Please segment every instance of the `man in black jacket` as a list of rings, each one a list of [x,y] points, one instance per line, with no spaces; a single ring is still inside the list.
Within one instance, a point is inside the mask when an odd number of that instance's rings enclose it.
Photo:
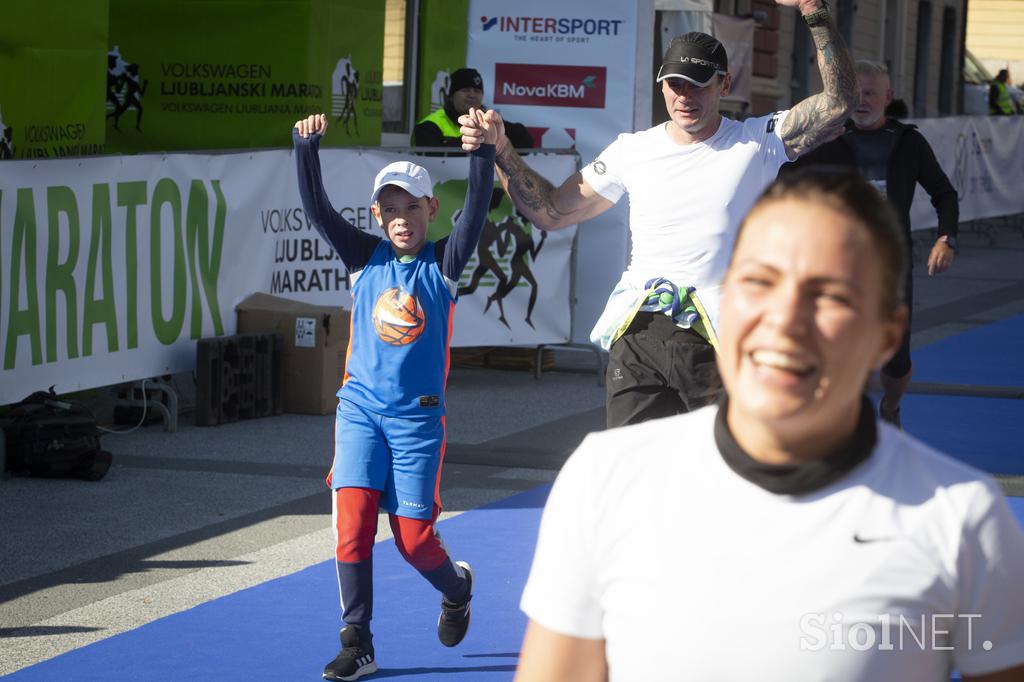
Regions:
[[[843,134],[802,157],[792,165],[803,167],[810,164],[854,165],[890,202],[895,209],[905,230],[909,262],[910,238],[910,210],[917,183],[921,184],[929,194],[938,216],[938,238],[930,252],[928,262],[928,275],[940,274],[952,265],[957,246],[959,208],[957,193],[939,165],[929,144],[913,125],[905,124],[884,115],[885,107],[894,99],[886,66],[872,62],[858,61],[856,67],[860,89],[860,100]],[[909,322],[899,351],[882,369],[880,376],[884,391],[879,407],[880,416],[896,425],[900,424],[900,400],[911,378]],[[904,293],[908,308],[912,310],[912,279],[908,270]]]

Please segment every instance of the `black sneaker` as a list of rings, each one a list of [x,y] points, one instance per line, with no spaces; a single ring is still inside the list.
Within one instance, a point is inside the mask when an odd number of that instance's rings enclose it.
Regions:
[[[327,680],[349,682],[377,671],[371,633],[356,625],[347,625],[340,631],[340,637],[342,649],[336,657],[324,669],[323,678]]]
[[[458,603],[454,603],[442,596],[441,611],[438,621],[438,637],[441,643],[448,647],[453,647],[459,644],[465,636],[470,622],[470,602],[472,597],[473,575],[472,570],[468,563],[460,561],[455,563],[462,568],[468,582],[466,598]]]

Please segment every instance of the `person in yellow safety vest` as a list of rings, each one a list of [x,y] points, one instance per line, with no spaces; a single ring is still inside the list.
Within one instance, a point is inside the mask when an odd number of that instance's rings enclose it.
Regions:
[[[453,147],[461,149],[461,135],[458,117],[468,112],[470,108],[486,110],[483,100],[483,81],[479,72],[471,68],[460,68],[450,74],[448,87],[444,97],[444,105],[425,117],[414,127],[412,135],[412,145],[420,147]],[[536,146],[531,135],[525,126],[505,120],[504,124],[506,133],[515,148],[528,148]]]
[[[990,115],[1010,115],[1014,114],[1014,110],[1009,91],[1007,87],[1009,80],[1009,74],[1007,69],[1002,69],[992,82],[989,91],[989,111]]]

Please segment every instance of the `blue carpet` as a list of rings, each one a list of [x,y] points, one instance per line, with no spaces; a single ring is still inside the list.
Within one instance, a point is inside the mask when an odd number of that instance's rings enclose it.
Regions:
[[[68,653],[3,678],[14,682],[70,679],[91,681],[248,679],[273,681],[316,680],[338,649],[339,611],[334,561],[326,561],[301,571],[227,596]],[[518,599],[528,572],[542,507],[550,487],[544,486],[448,520],[439,525],[452,556],[472,563],[477,580],[471,631],[459,648],[446,649],[435,640],[439,598],[429,585],[401,559],[392,540],[375,546],[375,644],[380,672],[369,679],[502,681],[512,679],[526,620],[518,609]],[[1002,474],[1024,474],[1024,461],[1017,442],[1024,419],[1024,400],[1012,400],[911,394],[903,403],[903,422],[907,431],[945,452],[986,471]],[[1024,317],[1017,317],[943,340],[914,353],[916,381],[1024,386]],[[1024,498],[1009,498],[1011,510],[1024,528]]]
[[[1009,505],[1021,527],[1024,528],[1024,497],[1010,497],[1008,498]]]
[[[337,589],[333,561],[326,561],[291,575],[255,586],[51,659],[2,678],[14,682],[49,682],[62,679],[89,681],[242,679],[280,681],[319,680],[323,665],[336,653],[338,621]],[[378,544],[375,550],[376,573],[375,644],[381,671],[369,679],[500,681],[512,680],[526,620],[518,609],[518,598],[527,576],[541,510],[551,486],[544,486],[440,523],[447,547],[474,566],[479,588],[474,597],[473,624],[465,641],[456,649],[445,649],[436,640],[437,595],[399,556],[392,540]],[[1024,497],[1009,498],[1010,508],[1024,528]]]
[[[1024,400],[915,394],[906,394],[901,405],[901,418],[904,429],[910,434],[943,452],[986,472],[1005,475],[1024,475],[1024,450],[1021,446],[1021,426],[1024,422]]]
[[[13,682],[68,680],[96,681],[127,680],[198,680],[239,679],[284,682],[321,679],[322,668],[337,653],[340,622],[334,561],[327,561],[293,574],[252,587],[29,667],[4,678]],[[445,542],[455,558],[466,560],[473,566],[476,580],[472,625],[465,641],[453,650],[443,647],[435,636],[440,597],[399,555],[393,541],[379,543],[375,549],[375,646],[380,672],[371,679],[436,680],[511,680],[527,618],[518,609],[518,598],[529,571],[540,514],[550,486],[544,486],[439,523]]]
[[[1024,417],[1024,400],[918,394],[911,393],[904,397],[901,407],[902,422],[906,431],[945,453],[991,474],[1024,475],[1024,457],[1018,444]],[[1024,386],[1024,316],[1017,316],[943,339],[913,352],[913,381],[971,385]],[[874,394],[873,401],[877,405],[880,394]]]
[[[963,333],[952,336],[914,351],[912,355],[915,381],[1000,386],[1024,386],[1024,315],[997,322]]]
[[[2,678],[14,682],[47,682],[63,679],[88,681],[241,679],[283,681],[319,680],[322,667],[337,651],[337,595],[333,561],[326,561],[299,572],[230,595],[68,653]],[[392,540],[376,545],[376,650],[381,671],[369,679],[507,681],[513,677],[525,621],[516,604],[527,575],[541,509],[550,487],[545,486],[440,523],[448,547],[473,564],[480,588],[474,597],[473,623],[466,640],[456,649],[445,649],[436,640],[437,597],[429,586],[402,561]],[[1024,528],[1024,497],[1009,498],[1010,508]]]

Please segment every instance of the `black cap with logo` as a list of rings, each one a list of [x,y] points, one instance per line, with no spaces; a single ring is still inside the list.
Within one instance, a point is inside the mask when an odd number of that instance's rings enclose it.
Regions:
[[[699,32],[691,32],[674,38],[665,53],[662,64],[657,76],[657,83],[669,78],[682,78],[700,87],[707,86],[716,75],[724,75],[728,73],[728,61],[725,48],[720,41],[707,34]]]

